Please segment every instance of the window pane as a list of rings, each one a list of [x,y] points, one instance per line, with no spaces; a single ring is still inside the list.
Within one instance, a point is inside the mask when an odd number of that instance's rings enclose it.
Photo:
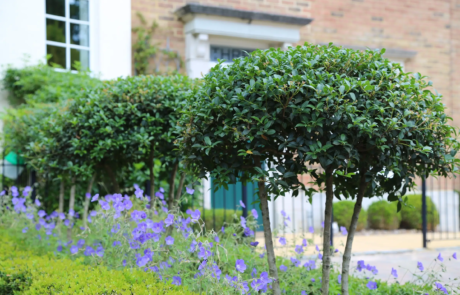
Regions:
[[[80,70],[84,71],[89,69],[89,51],[85,50],[71,49],[71,60],[72,70],[79,70],[77,65],[76,67],[75,62],[79,62],[80,64]]]
[[[47,54],[51,54],[51,58],[47,61],[50,66],[55,66],[52,64],[56,64],[65,69],[66,67],[66,49],[65,47],[61,47],[49,45],[47,45]]]
[[[89,21],[89,5],[88,0],[69,0],[70,8],[70,18],[79,20],[88,21]]]
[[[86,46],[89,46],[89,26],[87,25],[83,25],[70,23],[71,39],[71,44]]]
[[[46,13],[49,14],[65,17],[65,0],[46,0]]]
[[[65,22],[50,19],[46,19],[47,40],[65,43],[66,42],[65,33]]]
[[[241,57],[247,56],[247,53],[251,53],[254,49],[247,49],[235,48],[223,46],[216,46],[212,45],[211,48],[211,61],[216,61],[219,59],[225,59],[227,63],[228,62],[232,62],[233,59]]]

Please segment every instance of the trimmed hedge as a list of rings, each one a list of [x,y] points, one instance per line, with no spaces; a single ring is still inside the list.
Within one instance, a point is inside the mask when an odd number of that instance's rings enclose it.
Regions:
[[[12,68],[8,68],[5,72],[3,80],[3,87],[10,92],[8,98],[11,105],[16,106],[25,103],[52,103],[73,99],[80,94],[83,89],[92,88],[101,84],[100,80],[92,77],[86,72],[73,73],[69,71],[56,71],[55,69],[44,64],[30,66],[20,69]]]
[[[334,217],[334,221],[338,222],[339,227],[342,226],[346,227],[349,231],[349,227],[353,213],[355,202],[351,201],[344,200],[344,201],[337,202],[333,204]],[[362,208],[358,221],[357,230],[359,231],[365,229],[367,226],[367,211]]]
[[[176,286],[169,283],[159,282],[154,272],[144,272],[141,268],[132,269],[112,270],[100,265],[96,267],[85,265],[81,258],[74,261],[67,259],[58,259],[51,253],[45,256],[37,256],[28,251],[22,251],[3,235],[0,239],[0,294],[108,294],[194,294],[182,286]]]
[[[407,195],[407,204],[410,206],[403,206],[401,210],[401,214],[402,218],[401,223],[401,228],[410,229],[417,229],[421,230],[422,226],[422,216],[421,212],[422,204],[422,199],[420,194],[415,195]],[[426,200],[427,206],[427,230],[434,230],[439,223],[439,214],[436,207],[431,198],[427,196]]]
[[[401,218],[401,213],[397,211],[397,202],[389,202],[385,200],[381,200],[371,204],[368,209],[368,221],[370,229],[378,229],[391,230],[398,229],[400,224]]]
[[[206,229],[209,230],[213,229],[218,232],[224,224],[225,219],[225,224],[236,223],[240,223],[240,216],[242,216],[242,210],[225,209],[214,209],[215,212],[213,214],[213,209],[205,209],[202,218],[205,222]],[[236,218],[235,216],[236,213]]]

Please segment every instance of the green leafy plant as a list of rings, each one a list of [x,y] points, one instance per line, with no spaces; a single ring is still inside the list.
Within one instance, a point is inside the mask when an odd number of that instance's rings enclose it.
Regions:
[[[149,73],[149,63],[152,57],[159,52],[158,44],[152,44],[152,38],[154,33],[158,26],[158,25],[154,20],[151,25],[148,25],[143,15],[139,12],[137,12],[136,15],[141,23],[141,25],[136,27],[132,28],[132,32],[136,35],[135,41],[132,46],[133,50],[134,66],[135,75],[145,75]]]
[[[397,203],[391,203],[385,200],[381,200],[371,204],[368,209],[367,215],[368,217],[368,224],[371,229],[378,229],[391,230],[398,229],[401,221],[401,212],[397,212]]]
[[[354,207],[354,201],[348,201],[344,200],[344,201],[337,202],[333,204],[334,219],[340,227],[343,226],[349,230],[350,225]],[[364,230],[367,226],[367,212],[363,209],[359,217],[357,226],[356,230]]]
[[[210,230],[219,231],[224,225],[238,223],[242,214],[242,210],[222,209],[206,209],[203,213],[205,226],[206,230]]]
[[[413,195],[407,195],[407,200],[405,201],[407,205],[402,207],[400,212],[401,214],[401,228],[411,229],[415,229],[422,230],[422,196],[418,194]],[[439,213],[436,207],[431,198],[427,196],[426,198],[427,214],[427,230],[435,230],[440,221],[439,218]]]

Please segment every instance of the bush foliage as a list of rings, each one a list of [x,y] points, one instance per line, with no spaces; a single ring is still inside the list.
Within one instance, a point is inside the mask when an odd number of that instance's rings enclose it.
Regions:
[[[339,227],[343,226],[349,230],[349,228],[354,208],[355,202],[349,201],[344,200],[344,201],[337,202],[333,204],[334,220],[338,223]],[[364,210],[362,210],[358,220],[358,224],[356,229],[359,231],[365,229],[367,226],[367,212]]]
[[[373,229],[394,230],[399,228],[401,220],[401,212],[397,212],[397,207],[396,203],[391,203],[385,200],[381,200],[371,204],[368,209],[368,223],[370,228]]]
[[[415,229],[422,230],[422,197],[418,193],[413,195],[407,195],[407,206],[404,206],[401,210],[401,228],[411,229]],[[431,198],[427,196],[426,198],[427,214],[427,230],[434,230],[439,223],[439,213],[436,207]]]

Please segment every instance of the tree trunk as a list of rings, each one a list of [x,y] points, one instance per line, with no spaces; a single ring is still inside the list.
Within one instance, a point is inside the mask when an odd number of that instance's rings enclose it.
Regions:
[[[184,171],[181,175],[181,176],[178,189],[176,195],[175,201],[177,202],[180,198],[182,193],[182,190],[184,185],[186,174]]]
[[[59,200],[59,209],[58,209],[60,213],[63,213],[64,211],[64,203],[65,185],[65,181],[63,177],[62,176],[60,185]]]
[[[73,210],[74,210],[75,198],[75,187],[76,189],[75,182],[75,176],[73,176],[71,180],[70,198],[69,203],[69,212]],[[70,242],[71,239],[71,234],[72,230],[73,216],[70,216],[69,214],[69,227],[67,231],[67,237]]]
[[[272,234],[270,222],[267,193],[265,187],[265,178],[263,178],[258,181],[258,185],[260,202],[261,211],[262,215],[264,232],[265,243],[267,251],[267,257],[269,268],[269,272],[270,276],[274,279],[272,286],[274,295],[281,295],[279,280],[276,264],[276,259],[274,251],[274,247],[272,238]],[[255,158],[255,164],[263,169],[260,159],[257,155]]]
[[[155,209],[154,206],[155,186],[154,164],[154,144],[155,143],[151,142],[151,149],[150,154],[147,165],[148,165],[149,170],[150,182],[150,207],[152,213]]]
[[[107,165],[108,164],[104,165],[106,172],[107,170],[108,175],[110,178],[113,186],[114,192],[120,194],[121,192],[119,185],[116,179],[116,176],[112,169]]]
[[[349,270],[352,248],[353,241],[357,226],[360,212],[362,207],[362,202],[364,195],[369,183],[365,181],[366,170],[364,170],[359,172],[361,174],[359,187],[356,201],[347,237],[346,245],[343,257],[342,268],[342,287],[341,285],[343,295],[349,295],[349,285],[348,287]]]
[[[330,250],[331,222],[333,199],[333,168],[326,168],[326,194],[325,217],[324,223],[323,246],[322,271],[322,295],[329,295],[329,291],[330,271],[331,265]]]
[[[88,184],[87,192],[88,194],[89,192],[90,196],[88,199],[85,194],[85,198],[83,215],[83,224],[84,228],[87,228],[87,221],[89,204],[91,199],[91,194],[93,184],[96,178],[96,172],[94,172],[94,173]]]
[[[174,194],[175,178],[177,173],[178,167],[178,163],[177,163],[173,166],[173,170],[170,179],[169,187],[170,185],[170,187],[168,199],[168,207],[170,211],[174,205]]]

